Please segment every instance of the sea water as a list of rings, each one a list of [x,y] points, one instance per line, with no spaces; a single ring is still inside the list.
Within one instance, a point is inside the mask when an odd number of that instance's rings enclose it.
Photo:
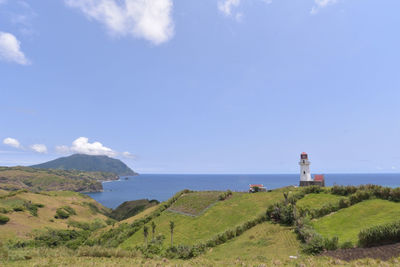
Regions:
[[[138,176],[131,176],[121,177],[120,180],[107,182],[103,183],[104,192],[92,193],[87,194],[105,206],[111,208],[115,208],[125,201],[141,199],[155,199],[161,201],[165,201],[179,191],[184,189],[197,190],[225,190],[229,189],[233,191],[247,191],[250,184],[262,184],[269,189],[273,189],[293,185],[298,185],[299,181],[299,174],[293,174],[225,174],[221,175],[213,174],[142,174]],[[376,184],[384,186],[395,187],[400,187],[400,174],[325,174],[326,186],[331,186],[335,184],[342,185]]]

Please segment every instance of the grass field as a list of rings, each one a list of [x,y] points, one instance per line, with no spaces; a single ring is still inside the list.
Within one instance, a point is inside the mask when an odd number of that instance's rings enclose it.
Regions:
[[[213,259],[209,259],[202,257],[196,258],[189,260],[169,260],[161,257],[152,259],[146,259],[139,255],[131,257],[79,257],[80,250],[76,251],[62,248],[56,249],[28,249],[12,251],[9,254],[9,260],[0,259],[0,266],[19,266],[23,267],[30,266],[72,266],[81,267],[94,266],[98,267],[131,266],[177,266],[181,267],[202,266],[288,266],[296,267],[301,266],[312,266],[316,267],[335,266],[390,266],[399,266],[400,258],[395,258],[385,262],[378,260],[366,259],[349,262],[342,261],[326,257],[312,256],[301,256],[296,259],[268,259],[260,258],[253,260],[244,260],[239,258]],[[24,258],[28,256],[28,261]]]
[[[174,211],[186,213],[190,214],[195,216],[200,214],[202,212],[208,207],[214,203],[218,202],[218,198],[221,193],[220,191],[203,191],[199,192],[194,192],[185,194],[178,199],[169,209],[170,211]]]
[[[23,206],[24,202],[29,202],[37,204],[43,204],[44,207],[38,209],[38,216],[33,216],[28,210],[20,211],[10,211],[4,215],[10,218],[10,221],[6,224],[0,226],[0,236],[5,239],[18,237],[21,238],[28,238],[34,229],[44,229],[48,227],[56,229],[68,229],[68,221],[71,220],[81,222],[91,222],[95,219],[107,220],[107,217],[97,211],[106,212],[107,209],[89,197],[78,193],[65,191],[63,192],[45,192],[40,194],[23,192],[11,197],[0,199],[0,206],[8,209],[18,206]],[[55,219],[54,216],[56,213],[56,209],[64,206],[68,206],[73,208],[76,212],[76,214],[67,219]]]
[[[400,216],[400,203],[391,202],[386,200],[375,199],[373,200],[367,200],[345,209],[340,210],[337,212],[321,218],[313,222],[313,225],[317,232],[326,237],[332,237],[337,236],[339,239],[339,243],[343,243],[350,240],[353,244],[357,244],[358,238],[358,233],[363,229],[376,225],[383,224],[397,220]]]
[[[313,193],[307,195],[302,199],[299,200],[296,205],[301,208],[316,209],[322,208],[325,204],[329,204],[329,203],[333,204],[337,203],[340,199],[345,198],[345,197],[335,195],[326,193]]]
[[[300,251],[300,244],[292,230],[289,228],[267,222],[265,222],[250,229],[240,236],[233,239],[221,245],[214,248],[201,257],[207,259],[215,261],[234,260],[239,259],[246,262],[274,260],[282,260],[289,259],[289,256],[294,255],[299,255]]]
[[[157,234],[162,233],[168,240],[170,235],[169,222],[173,220],[175,224],[174,237],[174,243],[190,245],[208,240],[217,234],[234,227],[244,222],[254,218],[265,212],[267,207],[283,198],[282,191],[279,190],[270,192],[262,192],[254,194],[242,193],[234,193],[232,197],[224,201],[219,201],[204,213],[197,217],[193,217],[165,211],[158,217],[153,220],[157,226]],[[121,245],[122,248],[130,248],[143,243],[143,231],[141,229],[123,243]],[[168,246],[168,241],[163,245]]]

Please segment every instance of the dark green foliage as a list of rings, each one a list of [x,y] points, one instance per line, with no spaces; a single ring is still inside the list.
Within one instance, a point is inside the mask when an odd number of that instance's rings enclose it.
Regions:
[[[338,248],[338,238],[334,237],[331,239],[323,237],[315,231],[311,225],[309,217],[300,217],[296,220],[296,224],[295,231],[298,236],[300,241],[303,243],[302,248],[303,252],[309,254],[315,255],[325,250],[334,250]]]
[[[303,188],[303,192],[306,194],[317,193],[324,192],[323,188],[320,186],[314,185],[312,186],[307,186]]]
[[[92,232],[98,229],[104,228],[106,225],[106,223],[100,219],[97,218],[92,222],[91,223],[85,222],[69,221],[68,224],[70,226],[84,230],[92,231]]]
[[[120,160],[111,158],[107,156],[99,156],[79,154],[75,154],[70,156],[66,157],[59,158],[48,162],[36,165],[30,166],[34,168],[49,169],[74,170],[87,171],[106,172],[113,173],[120,176],[131,176],[138,175]]]
[[[10,210],[3,207],[0,207],[0,213],[7,214],[9,211]]]
[[[362,201],[370,199],[372,195],[372,192],[365,190],[359,190],[354,194],[349,197],[349,202],[350,200],[351,205],[353,205]]]
[[[231,190],[227,190],[227,191],[222,193],[218,196],[218,200],[222,201],[228,198],[233,194]]]
[[[359,245],[363,247],[368,247],[394,243],[400,242],[400,221],[390,223],[376,226],[360,231],[359,236],[358,234],[359,240]]]
[[[56,211],[56,215],[54,217],[57,219],[66,219],[70,217],[72,215],[76,215],[76,213],[74,209],[68,206],[64,206],[62,207],[57,209]]]
[[[42,208],[45,206],[42,204],[36,204],[32,203],[29,201],[30,202],[26,202],[25,201],[24,206],[32,215],[37,217],[38,215],[38,208]]]
[[[159,204],[160,203],[156,200],[152,200],[150,201],[146,199],[140,199],[142,200],[127,201],[118,206],[117,208],[112,211],[110,215],[113,219],[121,221],[122,220],[126,219],[135,215],[148,208]]]
[[[45,232],[38,235],[34,238],[33,244],[34,246],[55,247],[59,246],[64,245],[69,248],[73,249],[77,249],[81,245],[83,244],[90,234],[90,231],[63,230],[56,230],[50,229]]]
[[[271,219],[272,221],[280,223],[286,225],[292,225],[294,221],[295,217],[294,212],[293,205],[289,203],[286,204],[285,202],[282,202],[269,206],[266,213],[267,217]]]
[[[357,187],[353,186],[342,186],[334,185],[331,189],[331,193],[337,195],[347,196],[352,194],[356,192],[357,191]]]
[[[18,207],[14,207],[13,210],[14,211],[19,212],[20,211],[24,211],[24,207],[22,206],[16,206]]]
[[[351,241],[347,241],[343,243],[340,247],[341,249],[345,249],[352,248],[354,247],[353,243]]]
[[[8,217],[4,215],[0,215],[0,225],[4,225],[5,224],[10,220],[9,217]]]

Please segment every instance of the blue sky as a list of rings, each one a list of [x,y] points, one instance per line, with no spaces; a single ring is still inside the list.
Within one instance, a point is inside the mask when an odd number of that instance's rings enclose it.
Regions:
[[[0,0],[0,140],[0,165],[30,165],[73,153],[107,154],[121,159],[140,173],[293,173],[298,171],[298,158],[302,151],[309,152],[312,172],[400,172],[400,74],[399,1],[345,0],[211,0],[206,1],[182,0],[44,0],[38,1]]]

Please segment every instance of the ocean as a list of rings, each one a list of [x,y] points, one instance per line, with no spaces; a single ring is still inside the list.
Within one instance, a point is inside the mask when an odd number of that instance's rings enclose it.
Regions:
[[[197,190],[225,190],[229,189],[233,191],[247,191],[249,184],[263,184],[269,189],[273,189],[293,185],[298,185],[299,181],[299,174],[252,174],[248,175],[242,174],[225,174],[221,175],[215,174],[142,174],[138,176],[131,176],[121,177],[120,180],[107,182],[103,183],[104,192],[94,193],[86,193],[91,197],[105,206],[111,208],[115,208],[122,203],[126,201],[140,199],[155,199],[161,201],[167,200],[177,192],[184,189]],[[400,174],[325,174],[326,186],[342,185],[378,184],[383,186],[396,187],[400,187]]]

